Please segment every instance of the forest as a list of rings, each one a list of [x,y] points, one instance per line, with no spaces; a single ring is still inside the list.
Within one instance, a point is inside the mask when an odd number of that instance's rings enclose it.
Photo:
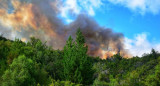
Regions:
[[[0,35],[0,86],[160,86],[160,53],[152,49],[150,53],[145,54],[141,57],[124,58],[118,53],[114,55],[110,58],[104,59],[100,59],[99,57],[95,57],[87,55],[88,46],[85,43],[85,39],[82,33],[79,28],[76,33],[76,38],[74,39],[70,36],[66,42],[66,44],[62,50],[56,50],[52,47],[47,45],[46,42],[43,42],[39,39],[32,37],[31,36],[30,41],[26,42],[21,41],[20,39],[10,40]]]

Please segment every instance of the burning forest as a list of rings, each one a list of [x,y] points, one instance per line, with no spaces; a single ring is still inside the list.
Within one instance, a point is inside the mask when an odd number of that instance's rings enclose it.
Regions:
[[[80,28],[85,37],[86,42],[88,46],[88,54],[92,56],[99,56],[104,59],[110,57],[114,54],[119,53],[125,57],[130,57],[130,54],[124,48],[124,37],[122,33],[117,33],[112,30],[112,29],[104,27],[99,26],[95,21],[95,20],[85,14],[82,14],[78,15],[76,19],[72,22],[68,24],[65,24],[58,16],[59,12],[60,14],[60,9],[59,9],[63,3],[58,0],[0,0],[0,27],[3,32],[2,34],[6,37],[12,39],[16,36],[24,41],[28,41],[30,37],[34,36],[44,41],[47,41],[48,45],[53,46],[54,49],[62,49],[65,43],[65,42],[70,35],[74,37],[75,37],[75,33],[78,27],[79,28]]]
[[[155,38],[159,36],[160,1],[158,0],[134,0],[65,0],[0,0],[0,86],[160,86],[160,54],[158,50],[160,51],[160,42]],[[136,35],[133,38],[132,35]]]

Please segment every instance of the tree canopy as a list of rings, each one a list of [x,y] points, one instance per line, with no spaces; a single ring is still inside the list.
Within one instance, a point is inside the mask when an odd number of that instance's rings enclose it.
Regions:
[[[85,85],[94,86],[160,86],[160,53],[153,49],[152,48],[151,53],[145,54],[141,57],[135,56],[137,57],[127,58],[129,59],[123,58],[120,54],[116,54],[109,58],[105,59],[101,59],[98,57],[89,56],[87,53],[88,49],[85,38],[82,33],[79,28],[76,33],[76,37],[69,36],[65,46],[62,50],[56,50],[46,44],[46,42],[43,42],[39,39],[31,37],[29,42],[24,42],[18,39],[10,40],[4,37],[0,36],[0,86],[87,86]]]

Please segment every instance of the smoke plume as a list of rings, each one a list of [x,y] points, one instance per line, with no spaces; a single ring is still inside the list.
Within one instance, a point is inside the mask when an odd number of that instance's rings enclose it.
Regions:
[[[4,35],[6,37],[12,39],[15,37],[21,38],[23,41],[27,41],[32,36],[36,37],[42,40],[43,41],[47,41],[48,45],[52,45],[54,49],[62,49],[69,35],[72,35],[74,38],[77,28],[80,28],[85,37],[87,45],[88,45],[89,49],[88,54],[94,56],[99,56],[102,58],[106,58],[116,53],[120,53],[124,56],[128,56],[129,55],[125,50],[123,46],[123,44],[124,38],[122,33],[116,33],[112,31],[112,29],[107,28],[99,26],[92,18],[84,14],[82,14],[78,15],[76,19],[72,22],[69,24],[64,24],[62,20],[58,17],[58,14],[60,14],[60,9],[59,9],[63,4],[61,1],[57,0],[0,0],[0,33]]]

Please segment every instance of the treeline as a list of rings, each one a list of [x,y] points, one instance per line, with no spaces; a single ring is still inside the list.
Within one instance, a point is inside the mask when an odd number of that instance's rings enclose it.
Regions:
[[[41,42],[41,40],[32,37],[29,42],[23,42],[19,39],[15,39],[14,41],[7,39],[0,35],[0,86],[87,86],[85,85],[94,86],[160,86],[160,53],[152,49],[151,53],[145,54],[141,57],[135,57],[128,59],[123,58],[119,53],[105,60],[103,60],[97,57],[92,57],[87,55],[87,47],[85,44],[85,40],[79,28],[76,33],[76,37],[75,41],[70,35],[63,50],[55,50],[51,47],[46,45],[46,43]]]

